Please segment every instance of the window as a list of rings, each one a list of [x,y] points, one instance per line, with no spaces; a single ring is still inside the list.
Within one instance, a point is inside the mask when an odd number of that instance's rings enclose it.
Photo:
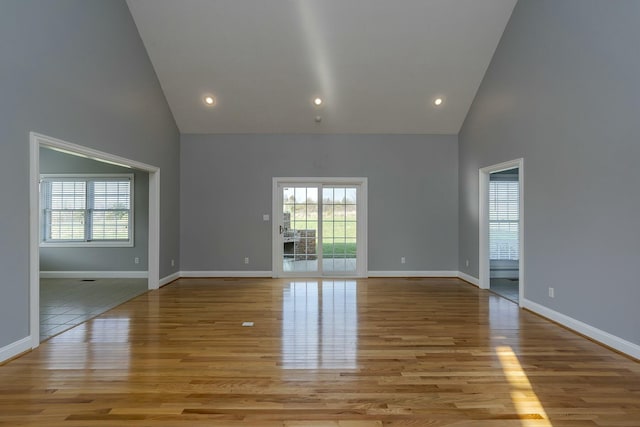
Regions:
[[[88,176],[66,175],[42,175],[41,180],[42,234],[42,244],[53,246],[133,246],[133,175],[94,175]]]
[[[490,181],[489,186],[489,208],[490,260],[519,260],[519,181]]]

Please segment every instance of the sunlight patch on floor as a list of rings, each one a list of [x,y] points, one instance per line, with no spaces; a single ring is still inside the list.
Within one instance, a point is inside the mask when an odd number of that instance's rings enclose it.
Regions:
[[[496,353],[500,360],[503,371],[505,376],[512,387],[511,396],[512,401],[521,419],[522,427],[529,427],[552,426],[544,409],[537,396],[533,390],[527,376],[510,346],[497,346]]]

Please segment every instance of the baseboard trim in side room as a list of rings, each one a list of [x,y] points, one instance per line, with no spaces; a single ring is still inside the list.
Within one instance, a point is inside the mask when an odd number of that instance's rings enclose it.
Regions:
[[[458,272],[457,276],[462,280],[463,280],[475,286],[479,287],[479,279],[463,272]]]
[[[2,363],[30,350],[31,350],[31,336],[27,336],[19,340],[0,348],[0,363]]]
[[[368,271],[368,277],[431,277],[435,278],[442,277],[458,277],[458,271]]]
[[[250,278],[255,277],[255,278],[272,277],[272,271],[180,271],[180,277],[189,278],[207,278],[230,277],[246,277]]]
[[[180,278],[182,273],[178,271],[171,274],[160,279],[159,282],[159,287],[165,286],[166,285]]]
[[[85,279],[83,278],[91,279],[114,278],[148,278],[148,271],[40,271],[40,278],[74,278]]]
[[[594,340],[609,347],[640,361],[640,345],[635,344],[626,340],[568,316],[532,301],[525,299],[521,302],[523,307],[533,312]]]

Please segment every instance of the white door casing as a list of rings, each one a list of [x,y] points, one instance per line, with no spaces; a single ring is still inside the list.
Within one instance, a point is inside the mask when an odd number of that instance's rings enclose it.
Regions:
[[[524,289],[525,285],[524,276],[524,208],[524,181],[523,158],[520,158],[479,169],[479,283],[480,289],[489,289],[490,285],[489,226],[489,184],[490,174],[516,168],[518,169],[519,194],[519,228],[518,232],[519,250],[519,303],[521,307],[524,300]]]
[[[274,177],[273,181],[272,194],[272,271],[273,277],[367,277],[367,178],[285,177]],[[324,270],[323,265],[327,260],[323,259],[322,248],[322,224],[323,194],[323,190],[340,187],[350,187],[357,188],[357,232],[355,269],[348,271]],[[295,187],[308,189],[317,188],[318,200],[317,260],[317,264],[309,261],[310,268],[305,271],[286,271],[283,267],[283,252],[284,241],[281,227],[285,226],[283,214],[283,190],[287,187]],[[335,262],[332,258],[330,262]]]

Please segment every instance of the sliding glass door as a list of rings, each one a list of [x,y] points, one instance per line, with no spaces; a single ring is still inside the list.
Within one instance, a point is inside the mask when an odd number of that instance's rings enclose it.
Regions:
[[[366,275],[366,179],[310,178],[287,179],[283,178],[274,178],[274,248],[273,272],[275,277],[288,276],[355,276],[362,277]]]

